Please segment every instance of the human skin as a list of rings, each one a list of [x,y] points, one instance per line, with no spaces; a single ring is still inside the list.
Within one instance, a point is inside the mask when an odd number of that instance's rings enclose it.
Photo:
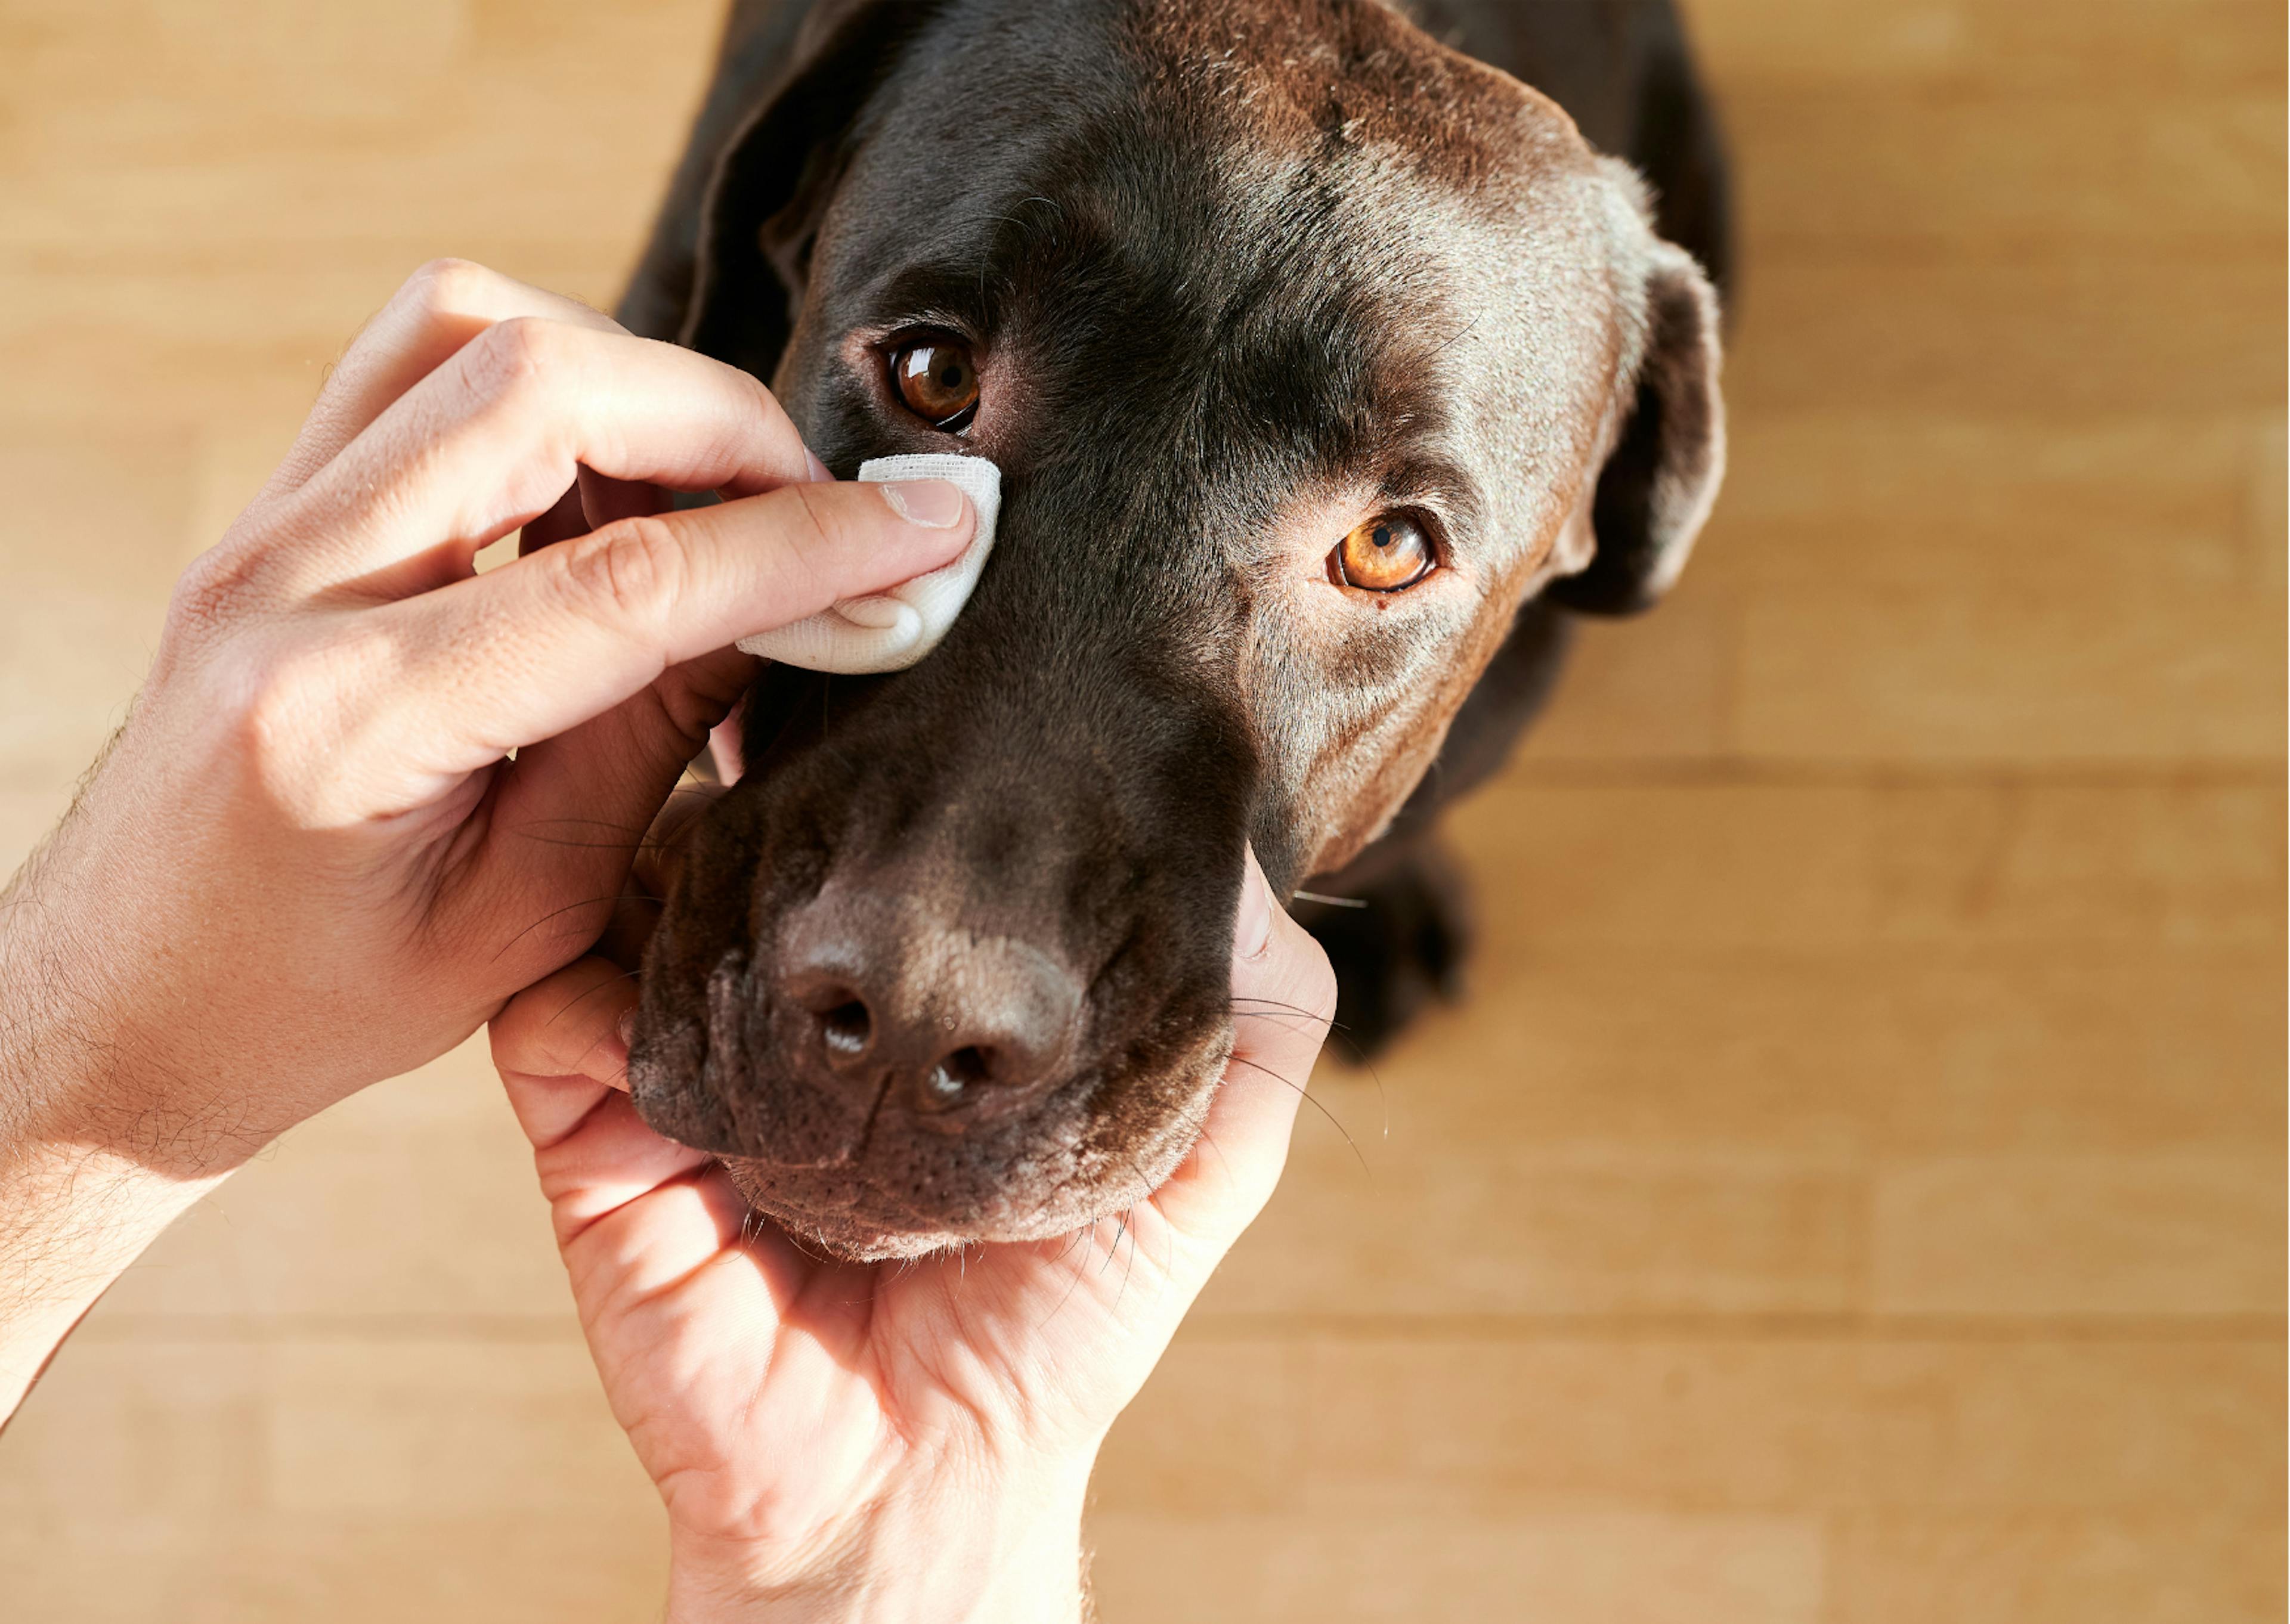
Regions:
[[[878,487],[829,483],[767,390],[735,368],[628,333],[588,308],[459,261],[419,271],[348,347],[287,458],[252,505],[176,587],[154,665],[131,714],[63,820],[0,899],[0,1417],[12,1412],[52,1350],[119,1271],[173,1218],[283,1131],[360,1088],[436,1058],[597,939],[626,874],[638,834],[757,668],[732,642],[942,564],[968,542],[968,500],[941,481],[904,489],[905,517]],[[477,549],[542,516],[564,540],[480,576]],[[723,504],[672,514],[667,490],[720,491]]]
[[[1082,1612],[1079,1509],[1097,1445],[1229,1244],[1269,1196],[1334,997],[1325,957],[1274,903],[1252,859],[1234,964],[1237,1049],[1200,1148],[1146,1204],[1068,1244],[991,1248],[891,1270],[821,1262],[755,1225],[708,1157],[652,1135],[627,1105],[621,1016],[637,995],[624,968],[583,952],[607,932],[637,855],[672,861],[677,810],[644,838],[677,777],[756,673],[731,642],[940,566],[969,540],[967,500],[941,481],[887,487],[829,483],[765,389],[719,363],[630,337],[594,311],[463,263],[420,271],[345,353],[287,460],[228,535],[180,583],[149,680],[68,816],[0,897],[0,1409],[4,1419],[89,1306],[172,1219],[287,1128],[366,1084],[423,1064],[494,1018],[496,1052],[535,1154],[605,1389],[668,1505],[674,1543],[669,1619],[1072,1619]],[[556,542],[478,577],[476,551],[519,527]],[[668,490],[720,491],[722,505],[671,514]]]
[[[1251,856],[1232,957],[1236,1044],[1198,1144],[1172,1178],[1131,1212],[1061,1242],[988,1244],[909,1262],[850,1263],[818,1257],[756,1217],[713,1158],[653,1134],[626,1097],[627,1026],[639,991],[618,963],[588,956],[515,1000],[492,1026],[493,1053],[534,1154],[581,1318],[613,1408],[663,1498],[671,1534],[670,1624],[845,1620],[1069,1621],[1089,1613],[1080,1525],[1090,1471],[1108,1428],[1145,1380],[1208,1276],[1274,1189],[1307,1076],[1334,1006],[1333,975],[1317,945],[1277,906]]]

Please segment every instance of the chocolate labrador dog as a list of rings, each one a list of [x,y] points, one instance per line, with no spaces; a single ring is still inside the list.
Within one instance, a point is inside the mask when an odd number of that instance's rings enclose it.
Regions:
[[[1675,578],[1715,496],[1724,460],[1716,276],[1726,262],[1720,150],[1669,0],[1429,0],[1410,12],[1365,0],[823,0],[735,6],[718,71],[622,317],[768,380],[813,448],[841,476],[878,454],[952,450],[991,457],[1006,481],[997,546],[973,597],[941,646],[911,670],[861,678],[770,667],[745,703],[745,772],[694,835],[648,952],[630,1074],[637,1108],[657,1130],[722,1156],[755,1206],[797,1235],[858,1259],[1065,1234],[1140,1200],[1193,1145],[1231,1041],[1228,956],[1246,842],[1283,895],[1307,882],[1367,905],[1311,915],[1340,970],[1342,1020],[1372,1045],[1452,976],[1463,943],[1459,899],[1425,836],[1438,806],[1492,770],[1549,685],[1568,613],[1624,613],[1653,602]]]

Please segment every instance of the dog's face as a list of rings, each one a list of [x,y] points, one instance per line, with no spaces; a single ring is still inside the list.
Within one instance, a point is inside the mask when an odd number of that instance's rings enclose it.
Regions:
[[[710,204],[688,334],[694,345],[767,373],[813,448],[838,473],[896,451],[964,451],[992,458],[1005,475],[997,548],[972,601],[940,649],[907,673],[858,679],[773,668],[747,702],[747,772],[696,836],[649,956],[632,1075],[637,1104],[656,1128],[725,1156],[752,1201],[792,1229],[853,1256],[907,1255],[965,1240],[1050,1237],[1130,1204],[1171,1172],[1195,1139],[1229,1045],[1229,945],[1246,841],[1278,889],[1339,866],[1377,834],[1419,779],[1524,598],[1562,576],[1617,604],[1653,596],[1675,572],[1713,492],[1721,454],[1711,295],[1689,260],[1652,237],[1631,177],[1590,152],[1555,107],[1368,4],[844,5],[814,20],[803,64],[725,159]]]

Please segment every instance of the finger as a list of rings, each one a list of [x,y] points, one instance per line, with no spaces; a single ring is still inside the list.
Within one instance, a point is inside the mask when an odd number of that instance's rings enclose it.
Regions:
[[[693,782],[678,786],[653,820],[647,843],[637,860],[635,874],[646,894],[665,899],[673,891],[693,835],[702,818],[724,795],[729,785]]]
[[[590,532],[621,518],[649,516],[668,510],[673,503],[657,487],[637,483],[613,480],[583,468],[575,481],[550,508],[523,524],[517,548],[520,556]]]
[[[1205,1122],[1202,1141],[1154,1200],[1175,1228],[1220,1256],[1268,1202],[1283,1170],[1297,1113],[1334,1011],[1336,982],[1322,948],[1275,900],[1250,852],[1233,970],[1235,1046]],[[1262,947],[1252,954],[1247,948],[1261,928]]]
[[[775,1227],[757,1220],[715,1156],[662,1138],[644,1123],[626,1096],[610,1095],[588,1113],[573,1133],[535,1154],[536,1167],[584,1320],[611,1308],[636,1307],[711,1266],[729,1268],[765,1292],[754,1306],[780,1316],[821,1265]],[[864,1296],[854,1289],[853,1308],[863,1314]]]
[[[517,548],[520,556],[535,552],[548,546],[587,533],[596,527],[587,520],[582,492],[577,483],[570,486],[548,510],[527,521],[521,528]]]
[[[682,1179],[714,1163],[713,1156],[660,1136],[643,1122],[627,1096],[613,1093],[598,1101],[583,1116],[575,1130],[552,1144],[537,1148],[535,1162],[542,1191],[551,1206],[560,1245],[568,1245],[594,1223],[672,1180]]]
[[[709,746],[709,761],[717,781],[724,787],[734,786],[745,773],[744,708],[736,702],[733,710],[710,733]]]
[[[377,693],[361,757],[385,764],[398,781],[372,787],[380,806],[408,794],[424,799],[511,750],[567,732],[644,691],[671,668],[725,648],[741,636],[799,620],[844,598],[874,593],[949,562],[967,542],[975,517],[956,486],[929,480],[902,488],[907,512],[954,521],[943,530],[912,522],[883,498],[886,487],[853,483],[792,485],[759,497],[617,524],[434,592],[390,605],[367,628],[390,649],[390,679]]]
[[[296,491],[396,400],[481,332],[499,321],[539,316],[606,332],[627,331],[609,317],[573,300],[527,284],[464,260],[442,259],[418,268],[359,334],[334,368],[295,444],[266,487],[260,500]]]
[[[799,435],[766,388],[746,372],[671,345],[557,321],[520,316],[492,324],[397,399],[300,490],[283,511],[292,532],[319,540],[300,550],[309,579],[340,583],[444,547],[467,556],[551,508],[583,467],[613,479],[747,496],[809,478],[809,461]]]
[[[556,1143],[572,1132],[607,1092],[626,1085],[628,1044],[621,1025],[638,1000],[636,979],[605,959],[586,956],[513,997],[489,1024],[491,1052],[521,1126],[537,1149]]]
[[[768,1224],[757,1223],[722,1167],[704,1165],[644,1188],[623,1184],[624,1200],[599,1186],[585,1196],[597,1210],[571,1231],[556,1207],[560,1244],[581,1316],[593,1335],[622,1333],[648,1366],[657,1365],[665,1345],[676,1339],[678,1321],[721,1322],[726,1315],[751,1339],[768,1339],[821,1264]],[[624,1126],[600,1113],[594,1132],[613,1133]],[[854,1285],[855,1312],[864,1313],[865,1291]],[[626,1124],[637,1133],[650,1132],[629,1114]],[[824,1316],[805,1316],[815,1334]],[[611,1102],[608,1109],[627,1110],[622,1100]]]
[[[785,1306],[813,1268],[811,1259],[770,1226],[751,1226],[748,1205],[710,1154],[664,1139],[643,1122],[627,1096],[593,1074],[602,1069],[624,1079],[627,1051],[619,1019],[635,1005],[635,981],[598,959],[582,959],[511,1000],[492,1024],[492,1054],[520,1124],[535,1147],[535,1164],[584,1318],[615,1301],[640,1300],[730,1252],[762,1283],[773,1312]]]
[[[557,736],[523,749],[501,769],[485,839],[503,860],[473,865],[465,872],[481,884],[464,901],[475,920],[515,922],[520,932],[503,948],[500,970],[512,986],[545,973],[567,953],[584,947],[625,964],[637,964],[672,880],[673,855],[662,843],[679,840],[718,789],[710,785],[705,800],[671,802],[676,815],[663,826],[663,805],[713,727],[745,692],[759,662],[727,648],[672,668],[640,693]],[[545,874],[552,894],[589,900],[550,914],[532,929],[524,920],[537,910],[531,899],[534,875]]]
[[[666,492],[648,483],[610,478],[585,465],[577,471],[582,512],[589,530],[596,530],[623,518],[648,516],[669,510],[673,504]]]

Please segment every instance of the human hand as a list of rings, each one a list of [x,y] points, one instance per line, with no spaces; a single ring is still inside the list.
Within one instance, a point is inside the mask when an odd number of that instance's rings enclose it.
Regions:
[[[1277,1182],[1303,1085],[1334,1008],[1333,976],[1319,947],[1276,905],[1251,855],[1233,960],[1236,1045],[1198,1147],[1149,1201],[1066,1242],[981,1246],[916,1262],[859,1265],[815,1257],[752,1212],[712,1157],[653,1134],[628,1100],[625,1024],[639,996],[629,972],[605,957],[584,958],[516,998],[492,1023],[493,1054],[535,1155],[579,1312],[613,1408],[667,1504],[671,1532],[670,1623],[772,1619],[1076,1620],[1084,1611],[1079,1523],[1089,1473],[1106,1430],[1146,1380],[1201,1287]]]
[[[557,967],[599,934],[640,832],[756,668],[731,642],[945,563],[968,539],[967,501],[935,483],[947,529],[909,524],[870,486],[819,484],[797,430],[761,384],[719,362],[629,334],[589,308],[466,264],[441,262],[417,274],[348,350],[284,464],[220,545],[195,564],[177,588],[153,670],[130,720],[70,817],[12,897],[12,962],[37,947],[70,1002],[52,1012],[116,1057],[108,1105],[170,1137],[172,1159],[228,1161],[358,1086],[425,1062],[473,1032],[510,994]],[[481,546],[544,515],[581,535],[479,577],[471,564]],[[726,504],[671,514],[663,490],[722,490]]]
[[[591,309],[462,262],[420,271],[348,348],[284,463],[220,544],[192,565],[175,592],[152,671],[129,719],[60,828],[0,899],[0,1162],[12,1180],[0,1228],[1,1415],[48,1349],[147,1238],[210,1182],[293,1124],[361,1086],[431,1060],[597,937],[619,893],[638,834],[756,668],[731,643],[945,564],[968,541],[968,500],[942,481],[907,486],[901,511],[877,487],[830,483],[764,387],[720,362],[634,337]],[[475,553],[527,522],[563,541],[478,576]],[[723,505],[670,513],[669,490],[721,492]]]

